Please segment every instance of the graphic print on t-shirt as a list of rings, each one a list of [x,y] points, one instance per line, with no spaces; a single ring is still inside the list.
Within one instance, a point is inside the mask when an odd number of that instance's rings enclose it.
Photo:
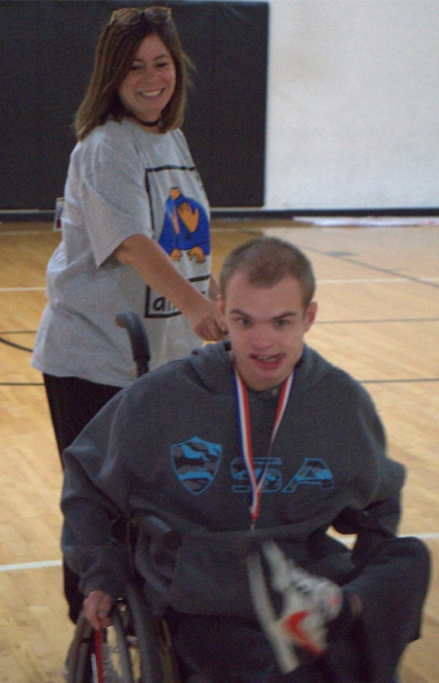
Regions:
[[[205,211],[201,204],[195,200],[184,196],[178,187],[173,187],[165,206],[165,217],[159,243],[168,254],[173,261],[180,261],[183,251],[188,252],[189,259],[195,259],[196,263],[204,263],[206,255],[210,254],[209,225],[208,219]]]
[[[146,169],[146,188],[150,203],[151,219],[154,237],[169,256],[180,274],[187,279],[204,295],[208,294],[210,275],[210,255],[211,251],[209,225],[208,205],[204,206],[202,202],[205,197],[204,191],[195,166],[168,166]],[[180,311],[167,299],[147,285],[144,318],[165,318],[181,315]]]

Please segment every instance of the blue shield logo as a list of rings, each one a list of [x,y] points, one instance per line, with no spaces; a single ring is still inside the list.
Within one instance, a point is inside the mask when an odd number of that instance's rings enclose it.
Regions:
[[[190,493],[197,495],[204,492],[210,485],[214,479],[217,473],[221,459],[222,451],[221,445],[207,442],[195,436],[189,440],[180,444],[176,444],[171,447],[171,460],[174,472],[177,478]]]

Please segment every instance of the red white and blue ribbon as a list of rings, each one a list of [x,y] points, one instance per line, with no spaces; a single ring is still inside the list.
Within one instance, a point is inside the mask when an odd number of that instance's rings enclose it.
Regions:
[[[237,413],[241,442],[241,446],[242,456],[250,484],[251,490],[251,497],[249,509],[253,528],[259,516],[260,510],[260,500],[266,475],[268,471],[270,457],[272,446],[274,441],[285,410],[294,380],[294,370],[283,383],[281,388],[277,410],[266,460],[264,466],[258,475],[257,475],[254,463],[250,423],[250,414],[247,388],[236,369],[234,369],[236,392]]]

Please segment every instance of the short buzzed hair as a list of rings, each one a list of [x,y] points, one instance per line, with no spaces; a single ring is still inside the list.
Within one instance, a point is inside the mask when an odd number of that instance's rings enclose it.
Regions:
[[[311,262],[297,247],[283,240],[273,237],[267,237],[263,236],[249,240],[231,251],[225,259],[220,274],[220,289],[222,296],[226,299],[226,288],[233,275],[239,271],[245,275],[249,284],[262,287],[270,287],[276,284],[285,277],[291,277],[299,281],[301,287],[303,304],[306,309],[313,299],[315,292],[316,284]]]

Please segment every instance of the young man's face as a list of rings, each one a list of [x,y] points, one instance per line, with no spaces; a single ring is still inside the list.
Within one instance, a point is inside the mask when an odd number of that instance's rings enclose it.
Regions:
[[[302,354],[305,334],[313,324],[317,310],[316,302],[311,303],[305,311],[302,301],[302,294],[299,281],[289,276],[270,287],[256,286],[249,284],[244,273],[237,272],[231,278],[227,286],[224,299],[220,296],[220,307],[226,323],[235,357],[236,368],[247,386],[255,390],[266,390],[281,384],[289,375]]]

